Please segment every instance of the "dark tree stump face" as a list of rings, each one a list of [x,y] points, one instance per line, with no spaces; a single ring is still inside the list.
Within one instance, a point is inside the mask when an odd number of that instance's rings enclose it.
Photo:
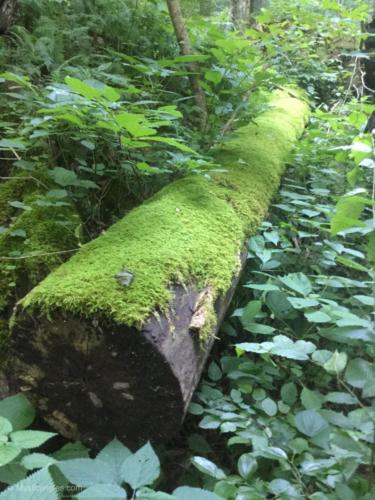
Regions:
[[[61,313],[57,313],[49,320],[42,316],[38,318],[25,318],[18,326],[12,340],[11,348],[14,360],[12,367],[11,382],[20,388],[33,401],[46,421],[68,439],[79,439],[94,446],[101,446],[116,436],[125,443],[136,446],[145,440],[164,441],[179,427],[183,418],[185,404],[180,385],[167,360],[143,334],[135,329],[129,329],[93,318],[89,321],[83,318],[65,318]]]

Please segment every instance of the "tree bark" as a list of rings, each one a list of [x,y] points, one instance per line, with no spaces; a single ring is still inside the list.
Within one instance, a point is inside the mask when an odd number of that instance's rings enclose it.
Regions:
[[[0,0],[0,34],[4,34],[9,30],[13,23],[17,7],[17,0]]]
[[[250,8],[251,0],[232,0],[232,21],[235,27],[241,31],[243,31],[249,22],[250,18]]]
[[[186,56],[193,55],[193,52],[189,37],[183,17],[180,5],[179,0],[167,0],[168,9],[175,33],[180,49],[182,55]],[[188,67],[190,73],[189,77],[192,90],[196,104],[201,116],[200,117],[201,128],[204,129],[206,126],[208,116],[207,111],[206,97],[200,83],[199,72],[199,68],[197,64],[189,62]]]
[[[217,153],[217,160],[225,171],[211,175],[211,179],[196,175],[175,181],[141,206],[132,211],[100,237],[82,247],[76,255],[49,276],[20,302],[14,321],[8,374],[12,390],[21,390],[38,408],[42,416],[60,433],[70,439],[80,439],[92,446],[101,446],[115,435],[127,444],[136,446],[148,439],[158,442],[168,440],[179,428],[238,280],[246,258],[245,241],[260,223],[279,184],[285,161],[304,127],[308,113],[307,105],[289,92],[276,92],[267,110],[256,121],[239,130]],[[115,281],[125,266],[132,277],[125,287]]]

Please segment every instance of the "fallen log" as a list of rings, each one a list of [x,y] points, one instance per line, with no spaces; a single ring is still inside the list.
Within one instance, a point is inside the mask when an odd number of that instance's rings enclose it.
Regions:
[[[132,446],[146,439],[162,441],[170,437],[180,426],[220,323],[230,300],[246,256],[244,245],[247,236],[256,230],[279,184],[285,162],[305,124],[308,113],[308,105],[291,91],[273,93],[269,108],[256,121],[238,130],[219,150],[216,156],[224,170],[208,179],[201,175],[190,176],[171,184],[122,219],[97,239],[83,246],[77,254],[51,274],[22,300],[15,315],[11,345],[12,359],[9,372],[12,386],[22,390],[36,405],[44,418],[64,436],[100,446],[114,435]]]

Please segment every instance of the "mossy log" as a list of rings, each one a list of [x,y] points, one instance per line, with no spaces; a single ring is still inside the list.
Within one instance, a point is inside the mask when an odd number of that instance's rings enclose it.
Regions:
[[[254,122],[238,130],[217,152],[217,159],[224,170],[208,179],[201,175],[194,175],[172,183],[110,228],[106,233],[82,247],[78,253],[52,273],[22,300],[15,317],[11,345],[12,355],[11,381],[36,404],[44,418],[63,435],[99,445],[116,435],[126,443],[135,444],[145,439],[161,441],[171,436],[179,427],[199,378],[219,324],[225,312],[246,257],[244,246],[247,236],[255,231],[278,187],[286,160],[305,125],[308,113],[308,105],[292,91],[278,91],[273,94],[269,108]]]

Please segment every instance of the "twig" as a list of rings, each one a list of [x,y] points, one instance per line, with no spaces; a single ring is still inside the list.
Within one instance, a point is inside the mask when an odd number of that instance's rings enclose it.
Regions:
[[[73,249],[60,251],[50,252],[37,254],[25,255],[17,257],[1,257],[0,255],[0,261],[3,260],[7,260],[14,261],[27,259],[34,258],[44,257],[52,255],[64,254],[69,253],[73,253],[79,250],[80,250],[80,248],[77,248]]]

